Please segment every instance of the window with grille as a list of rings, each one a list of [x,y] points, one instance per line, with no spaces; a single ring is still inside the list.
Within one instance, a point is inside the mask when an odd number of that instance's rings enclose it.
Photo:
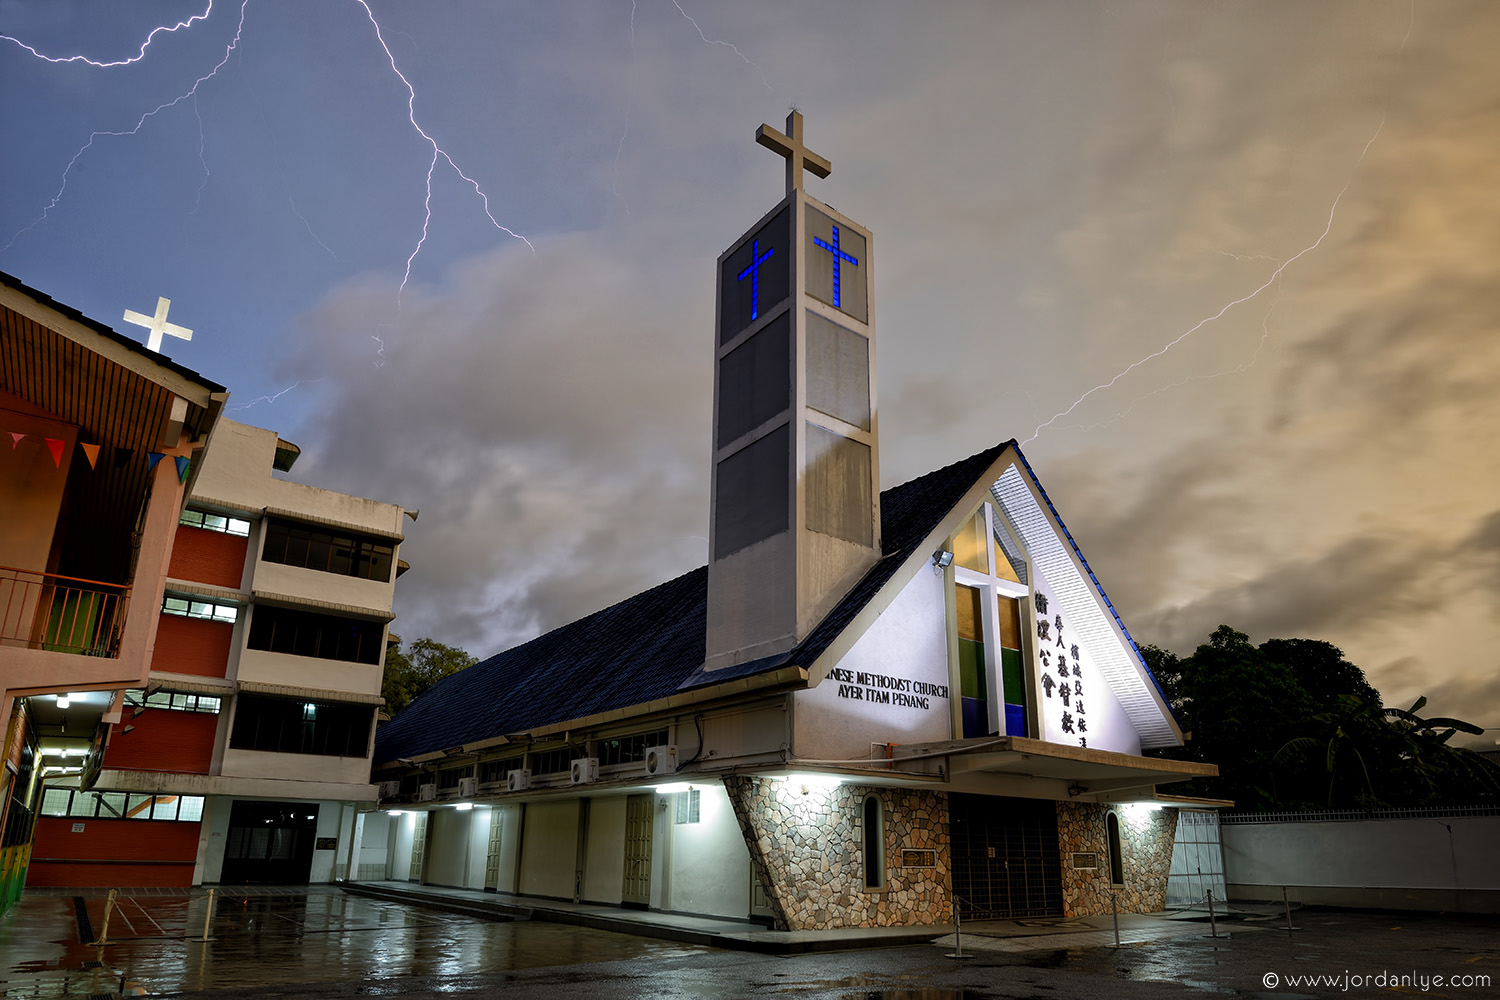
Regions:
[[[189,509],[183,511],[179,519],[180,524],[238,536],[249,536],[250,521],[202,511]]]
[[[697,788],[676,793],[676,810],[675,823],[680,824],[695,824],[700,822],[700,792]]]
[[[384,623],[332,615],[257,604],[252,617],[247,646],[252,649],[375,665],[380,664],[385,636]]]
[[[230,744],[232,748],[275,752],[354,757],[368,757],[373,711],[372,706],[342,703],[314,702],[241,694],[238,698]]]
[[[63,788],[49,787],[44,790],[40,815],[56,817],[174,821],[199,821],[202,817],[204,798],[200,796],[188,796],[159,793],[87,792]]]
[[[394,557],[394,542],[386,540],[302,524],[277,518],[267,518],[262,556],[265,561],[384,582],[390,581]]]
[[[564,746],[533,754],[531,758],[531,770],[536,775],[543,775],[571,771],[572,761],[581,755],[571,746]]]
[[[162,690],[156,690],[149,693],[142,689],[127,689],[125,701],[139,712],[146,709],[156,709],[217,714],[222,710],[222,697]]]
[[[600,739],[595,741],[595,754],[598,758],[601,767],[620,764],[640,762],[645,760],[646,750],[651,747],[668,745],[668,732],[665,728],[654,731]]]
[[[162,613],[232,624],[238,620],[238,608],[233,605],[214,602],[193,598],[167,595],[163,598]]]

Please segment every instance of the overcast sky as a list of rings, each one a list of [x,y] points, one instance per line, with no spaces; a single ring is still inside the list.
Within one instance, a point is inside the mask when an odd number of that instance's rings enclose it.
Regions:
[[[1500,254],[1500,6],[1493,3],[734,3],[710,0],[562,3],[216,0],[205,20],[149,35],[204,12],[207,1],[0,0],[0,268],[134,337],[121,314],[172,299],[170,320],[196,331],[163,352],[231,389],[230,417],[277,430],[304,450],[292,478],[413,507],[394,628],[489,654],[705,562],[715,257],[783,194],[782,161],[753,142],[755,127],[803,110],[808,144],[834,164],[808,191],[873,229],[883,476],[886,487],[1015,436],[1136,637],[1187,654],[1223,621],[1253,636],[1324,638],[1342,647],[1394,705],[1430,695],[1429,710],[1500,728]]]

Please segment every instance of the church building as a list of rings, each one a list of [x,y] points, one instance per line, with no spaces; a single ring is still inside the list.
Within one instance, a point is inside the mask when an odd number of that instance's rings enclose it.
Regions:
[[[718,258],[709,564],[500,654],[441,682],[377,730],[375,758],[382,810],[361,820],[362,858],[384,851],[388,879],[763,921],[785,929],[949,923],[955,908],[968,918],[1082,915],[1163,908],[1179,799],[1159,794],[1156,785],[1217,773],[1212,766],[1143,757],[1143,749],[1181,745],[1183,736],[1134,642],[1021,450],[1010,440],[881,493],[879,486],[874,234],[805,192],[803,171],[826,178],[832,166],[802,144],[802,115],[791,113],[784,133],[761,125],[756,141],[786,157],[786,195]]]

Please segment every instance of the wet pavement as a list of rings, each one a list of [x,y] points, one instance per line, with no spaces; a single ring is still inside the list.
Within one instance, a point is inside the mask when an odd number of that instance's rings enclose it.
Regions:
[[[1240,913],[1211,938],[1208,923],[1157,916],[1122,920],[1122,948],[1115,950],[1108,921],[1041,921],[967,925],[963,960],[951,959],[953,936],[927,944],[781,957],[675,943],[544,921],[497,921],[435,911],[318,888],[276,895],[224,894],[213,922],[213,941],[199,941],[206,904],[201,889],[190,896],[125,896],[110,922],[107,945],[82,943],[103,930],[103,897],[84,899],[82,921],[71,896],[27,896],[0,921],[0,992],[7,996],[72,996],[116,994],[139,995],[205,991],[240,997],[423,996],[458,993],[511,998],[754,997],[763,1000],[961,1000],[1184,996],[1210,992],[1245,997],[1339,997],[1390,992],[1389,975],[1411,977],[1395,991],[1445,997],[1500,997],[1500,918],[1433,914],[1389,914],[1308,909],[1296,914],[1296,931],[1289,934],[1272,911]],[[1316,987],[1292,980],[1311,975],[1332,977]]]
[[[26,896],[0,922],[0,996],[84,996],[109,992],[137,995],[403,977],[443,980],[469,974],[608,961],[646,960],[690,950],[673,943],[535,921],[490,921],[414,908],[397,903],[353,897],[331,887],[280,894],[237,894],[231,889],[217,892],[210,941],[202,941],[208,895],[120,895],[105,925],[106,897]]]

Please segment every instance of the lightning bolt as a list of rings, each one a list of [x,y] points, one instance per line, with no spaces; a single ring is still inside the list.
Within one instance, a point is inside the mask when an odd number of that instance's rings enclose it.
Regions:
[[[629,205],[620,194],[618,187],[619,166],[630,125],[630,112],[634,97],[635,34],[635,20],[637,9],[637,0],[632,0],[629,24],[630,31],[631,71],[623,129],[618,143],[612,170],[612,192],[616,198],[619,198],[628,216],[630,213]]]
[[[1098,384],[1082,394],[1069,406],[1035,428],[1032,434],[1023,444],[1028,444],[1057,421],[1069,415],[1093,395],[1111,387],[1136,369],[1162,356],[1209,324],[1221,318],[1235,307],[1252,300],[1277,283],[1287,268],[1319,246],[1331,231],[1340,201],[1352,183],[1354,174],[1383,129],[1386,119],[1384,114],[1374,134],[1365,145],[1343,186],[1333,201],[1324,229],[1313,242],[1279,265],[1266,281],[1247,294],[1229,302],[1215,313],[1204,318],[1159,349],[1130,364],[1106,382]]]
[[[208,183],[211,175],[206,159],[205,151],[206,141],[202,117],[196,94],[193,100],[193,108],[199,134],[198,157],[203,168],[203,177],[198,186],[195,193],[195,204],[191,214],[196,214],[201,204],[202,194]]]
[[[371,335],[371,339],[376,341],[379,346],[377,353],[380,360],[373,363],[375,368],[383,367],[385,363],[385,345],[382,338],[375,335]]]
[[[480,197],[485,215],[496,228],[521,241],[535,254],[535,247],[526,237],[501,224],[491,211],[489,197],[476,180],[463,171],[456,162],[418,122],[415,112],[416,92],[409,79],[402,73],[367,0],[355,0],[365,12],[391,68],[408,91],[408,119],[415,130],[431,148],[432,154],[427,171],[422,232],[415,247],[407,259],[400,290],[404,290],[409,281],[413,263],[425,244],[430,231],[433,178],[440,159],[448,164]],[[73,170],[81,157],[102,137],[134,136],[154,116],[197,95],[199,87],[218,73],[239,45],[250,0],[241,0],[239,20],[234,37],[220,62],[208,73],[198,78],[186,92],[142,115],[133,128],[123,131],[102,130],[94,131],[65,167],[59,188],[35,220],[15,233],[0,251],[8,251],[20,237],[45,221],[64,196]],[[82,62],[99,69],[132,64],[143,58],[152,41],[160,34],[186,28],[210,16],[214,4],[210,1],[204,12],[172,25],[163,25],[152,30],[136,56],[113,62],[103,62],[83,56],[52,57],[11,36],[0,34],[0,39],[17,45],[37,58],[54,63]],[[200,156],[207,174],[208,168],[203,156],[202,128],[200,119]],[[313,234],[326,251],[333,252]],[[297,213],[306,226],[308,221]]]
[[[1209,374],[1195,374],[1137,397],[1124,409],[1108,420],[1086,425],[1071,425],[1066,429],[1075,429],[1085,433],[1114,425],[1122,420],[1140,403],[1153,396],[1162,394],[1198,381],[1208,381],[1230,375],[1243,373],[1254,366],[1270,335],[1269,320],[1280,298],[1280,285],[1262,321],[1262,335],[1249,360],[1227,369]],[[1266,259],[1281,262],[1264,255],[1237,255],[1222,251],[1216,251],[1238,259]]]
[[[678,0],[672,0],[673,5],[693,26],[702,40],[709,44],[726,47],[735,53],[742,60],[755,70],[768,90],[774,89],[758,66],[733,44],[722,40],[709,39],[694,18],[687,13]]]
[[[176,32],[181,29],[191,27],[195,22],[208,19],[213,9],[213,0],[209,0],[204,12],[170,26],[164,25],[154,28],[148,35],[136,55],[122,60],[107,62],[97,61],[82,55],[59,57],[48,56],[35,48],[11,36],[0,34],[0,41],[13,43],[37,58],[50,63],[61,64],[81,62],[93,67],[104,69],[131,65],[144,59],[148,48],[159,34]]]
[[[263,402],[274,402],[294,389],[304,384],[314,383],[323,381],[323,378],[298,380],[286,388],[272,395],[263,395],[247,403],[227,407],[226,411],[237,411],[247,409]]]
[[[249,0],[242,0],[236,31],[222,58],[209,73],[199,77],[186,92],[142,115],[133,128],[125,131],[113,131],[101,130],[93,132],[86,143],[77,151],[64,169],[60,186],[37,219],[14,234],[0,250],[0,254],[9,250],[21,236],[43,223],[61,200],[66,190],[71,173],[78,161],[100,137],[119,137],[136,135],[154,116],[191,98],[195,98],[199,87],[205,82],[213,78],[229,60],[240,42]],[[41,55],[29,46],[22,44],[23,48],[50,62],[70,62],[79,60],[105,68],[126,63],[100,64],[82,57],[52,58]],[[179,24],[178,28],[208,15],[204,14]],[[160,30],[177,30],[159,28],[152,32],[153,37]],[[147,46],[142,45],[142,54]]]
[[[409,80],[401,71],[367,0],[355,0],[365,11],[375,31],[377,39],[389,62],[391,69],[402,82],[408,93],[408,118],[412,126],[432,148],[432,155],[426,177],[426,193],[424,203],[424,218],[421,235],[407,262],[400,288],[402,293],[410,279],[412,265],[424,245],[429,234],[431,218],[432,182],[440,157],[480,196],[485,214],[496,228],[521,241],[535,254],[535,247],[526,237],[501,224],[490,211],[489,198],[476,181],[465,173],[445,150],[418,123],[415,113],[416,92]]]

